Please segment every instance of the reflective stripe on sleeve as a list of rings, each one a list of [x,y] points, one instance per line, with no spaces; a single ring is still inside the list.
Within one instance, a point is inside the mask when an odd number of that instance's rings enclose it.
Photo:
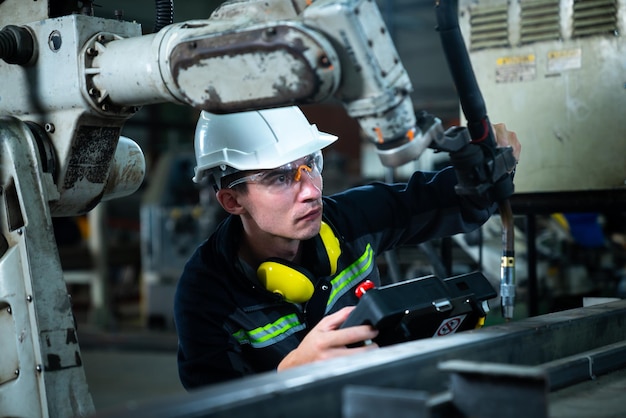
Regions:
[[[304,329],[305,325],[300,323],[298,316],[294,313],[280,318],[274,322],[258,328],[248,331],[242,329],[232,334],[235,339],[241,344],[249,344],[256,348],[263,348],[279,342],[288,337]]]

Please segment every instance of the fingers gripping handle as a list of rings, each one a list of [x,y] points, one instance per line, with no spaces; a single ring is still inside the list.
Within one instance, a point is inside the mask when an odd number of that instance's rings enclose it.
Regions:
[[[469,143],[459,150],[450,153],[450,160],[456,171],[458,180],[456,191],[459,195],[482,195],[488,192],[493,201],[500,202],[510,197],[514,192],[512,177],[509,173],[510,167],[514,167],[515,159],[510,148],[501,148],[496,152],[487,147]]]

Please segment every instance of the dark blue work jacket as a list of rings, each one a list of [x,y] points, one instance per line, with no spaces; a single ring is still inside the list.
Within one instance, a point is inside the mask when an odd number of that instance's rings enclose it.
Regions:
[[[449,168],[437,173],[416,172],[407,183],[388,184],[376,183],[358,187],[324,198],[323,218],[333,229],[340,242],[341,250],[336,273],[332,277],[316,255],[321,244],[319,238],[305,241],[303,267],[313,272],[317,280],[313,297],[303,305],[286,302],[262,286],[251,269],[244,267],[237,256],[243,228],[238,217],[231,216],[222,222],[208,240],[201,245],[189,260],[179,281],[175,298],[175,319],[179,340],[178,363],[181,382],[188,389],[274,369],[288,353],[297,347],[309,330],[325,315],[357,303],[354,288],[368,278],[378,286],[380,279],[375,260],[377,255],[401,245],[424,242],[432,239],[475,230],[489,218],[496,207],[488,199],[462,198],[455,193],[456,176],[453,169]]]

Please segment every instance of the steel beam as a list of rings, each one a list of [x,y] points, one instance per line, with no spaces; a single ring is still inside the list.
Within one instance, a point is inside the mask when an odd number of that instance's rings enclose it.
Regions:
[[[539,316],[440,338],[424,339],[395,345],[350,357],[312,364],[278,373],[266,373],[142,405],[100,412],[99,417],[119,417],[150,416],[155,418],[166,417],[284,417],[288,416],[309,417],[342,417],[342,394],[345,388],[352,386],[363,386],[420,391],[436,394],[446,391],[449,375],[438,368],[439,363],[451,360],[459,360],[533,366],[551,362],[613,344],[626,339],[626,301],[620,301]]]

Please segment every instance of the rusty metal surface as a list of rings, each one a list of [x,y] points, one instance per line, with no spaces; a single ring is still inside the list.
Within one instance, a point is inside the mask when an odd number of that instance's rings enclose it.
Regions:
[[[177,45],[170,55],[170,70],[180,92],[188,103],[200,109],[223,112],[283,105],[287,103],[314,102],[332,94],[336,87],[331,77],[321,78],[325,71],[339,65],[335,58],[328,55],[329,49],[325,46],[319,45],[314,37],[301,28],[293,25],[274,25],[270,27],[261,27],[190,39]],[[210,79],[206,77],[208,71],[220,75]]]

